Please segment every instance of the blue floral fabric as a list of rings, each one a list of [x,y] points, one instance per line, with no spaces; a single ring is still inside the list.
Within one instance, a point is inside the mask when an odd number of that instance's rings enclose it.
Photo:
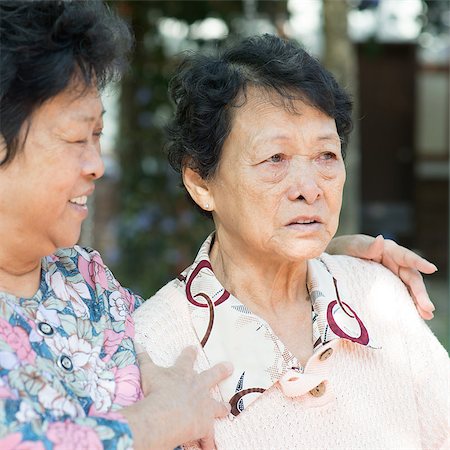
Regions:
[[[124,449],[132,447],[132,436],[128,425],[118,411],[123,407],[133,403],[142,397],[139,369],[133,344],[134,326],[131,315],[142,299],[121,286],[106,266],[96,251],[75,246],[69,249],[63,249],[42,260],[41,278],[39,290],[32,298],[19,298],[0,291],[0,446],[2,450],[13,448],[28,449],[100,449],[105,448]]]

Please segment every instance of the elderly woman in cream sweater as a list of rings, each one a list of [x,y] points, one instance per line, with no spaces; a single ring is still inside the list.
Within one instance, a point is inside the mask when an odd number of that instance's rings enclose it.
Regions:
[[[345,178],[344,151],[351,128],[351,101],[329,73],[300,47],[271,35],[243,40],[219,57],[192,55],[186,58],[171,85],[171,94],[176,106],[176,116],[169,130],[169,160],[182,175],[183,183],[196,206],[214,220],[215,230],[204,242],[193,264],[150,299],[135,314],[137,338],[157,364],[171,365],[184,347],[192,345],[200,349],[196,369],[203,370],[224,359],[233,362],[234,375],[219,384],[213,395],[231,404],[230,416],[215,423],[215,441],[218,449],[414,449],[449,448],[449,363],[447,354],[417,314],[406,288],[392,273],[378,264],[344,256],[331,256],[323,253],[337,229]]]

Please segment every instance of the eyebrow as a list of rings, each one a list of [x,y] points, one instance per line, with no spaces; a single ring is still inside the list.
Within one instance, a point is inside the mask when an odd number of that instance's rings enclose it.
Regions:
[[[340,138],[338,134],[337,133],[335,134],[329,134],[321,136],[319,136],[318,140],[323,141],[323,140],[328,141],[340,142]]]
[[[322,141],[332,141],[337,143],[341,141],[338,134],[332,133],[333,134],[328,134],[322,135],[317,138],[317,140]],[[288,140],[292,137],[286,135],[280,134],[272,136],[270,136],[266,137],[265,140],[273,141],[280,140]]]
[[[95,122],[97,119],[98,118],[94,116],[82,115],[75,115],[74,119],[75,118],[84,122]],[[101,118],[106,112],[106,110],[104,108],[101,113]]]

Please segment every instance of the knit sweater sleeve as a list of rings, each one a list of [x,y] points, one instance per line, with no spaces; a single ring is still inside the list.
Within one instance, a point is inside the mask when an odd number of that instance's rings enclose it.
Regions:
[[[361,310],[371,316],[373,323],[386,345],[391,345],[390,336],[401,334],[402,345],[398,351],[407,352],[409,371],[404,374],[406,383],[412,381],[416,405],[421,443],[422,449],[450,449],[450,361],[446,351],[418,314],[411,297],[401,280],[384,267],[375,263],[344,256],[332,256],[324,254],[322,257],[335,275],[346,279],[359,302]],[[398,358],[404,358],[403,352]]]
[[[165,367],[173,365],[183,349],[189,346],[195,345],[200,351],[200,346],[192,327],[185,299],[174,286],[175,282],[172,281],[162,288],[153,296],[144,302],[142,306],[137,309],[133,316],[135,324],[135,336],[134,340],[145,348],[155,364]]]
[[[428,327],[419,316],[404,286],[396,282],[399,292],[399,312],[398,316],[399,327],[404,330],[404,337],[413,374],[415,395],[419,419],[422,444],[423,449],[450,449],[450,361],[447,353]]]

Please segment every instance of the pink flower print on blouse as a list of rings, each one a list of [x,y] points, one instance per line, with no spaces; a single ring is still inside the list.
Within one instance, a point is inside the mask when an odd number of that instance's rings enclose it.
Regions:
[[[48,344],[55,354],[64,354],[71,358],[75,370],[83,369],[84,378],[78,381],[79,385],[78,387],[91,397],[94,402],[96,410],[101,411],[106,411],[111,407],[114,390],[114,375],[111,371],[106,369],[106,363],[99,357],[101,346],[93,346],[92,343],[74,334],[68,338],[57,335],[52,339],[48,341]]]
[[[66,450],[68,441],[70,444],[70,448],[74,450],[103,450],[103,446],[96,432],[90,427],[79,425],[69,421],[53,423],[48,426],[47,437],[53,444],[53,450]]]
[[[81,274],[84,280],[95,290],[95,283],[98,283],[103,290],[107,290],[109,288],[108,281],[104,264],[100,256],[97,252],[94,252],[89,255],[90,256],[90,260],[85,259],[81,254],[78,261],[78,267]]]
[[[128,309],[130,314],[134,312],[135,308],[135,297],[126,289],[119,285],[118,289],[125,301],[128,306]]]
[[[104,332],[104,341],[103,348],[106,354],[103,358],[103,361],[108,362],[112,356],[117,350],[124,337],[124,332],[118,333],[111,329],[106,329]]]
[[[80,282],[69,281],[63,277],[62,272],[57,271],[52,274],[49,271],[46,275],[46,281],[52,288],[56,296],[63,301],[71,302],[76,316],[80,318],[89,319],[89,307],[84,303],[83,298],[90,299],[91,295],[85,283],[80,278]]]
[[[133,365],[130,365],[122,368],[113,367],[113,371],[116,382],[116,388],[114,402],[115,403],[121,406],[127,406],[133,404],[142,397],[140,381],[140,373],[138,367]]]
[[[22,434],[20,433],[9,434],[6,438],[0,439],[0,448],[3,450],[44,450],[45,448],[42,442],[34,441],[22,441]]]
[[[124,321],[130,314],[129,307],[128,309],[129,303],[120,291],[114,291],[110,294],[109,299],[110,311],[115,321]]]
[[[89,369],[85,370],[86,377],[83,391],[89,394],[93,401],[93,405],[96,411],[105,412],[111,408],[114,396],[115,386],[114,374],[111,370],[107,370],[104,362],[97,358],[95,359],[91,359],[89,363]]]
[[[91,357],[98,357],[100,350],[100,346],[92,346],[93,343],[75,334],[70,335],[69,337],[65,337],[58,334],[46,342],[56,355],[66,354],[72,361],[75,368],[85,368]]]
[[[134,322],[131,315],[129,315],[126,317],[125,324],[125,332],[126,336],[131,338],[134,339],[135,335],[135,329]]]
[[[38,396],[39,403],[47,410],[51,410],[53,415],[56,417],[61,417],[65,415],[72,417],[83,417],[84,412],[79,403],[77,403],[69,397],[68,397],[66,393],[58,391],[48,384],[43,389],[39,391]]]
[[[115,390],[111,396],[110,407],[113,402],[114,405],[123,407],[131,405],[142,398],[139,367],[135,366],[125,366],[127,367],[120,368],[114,367],[112,371],[115,381],[113,386]],[[112,419],[111,414],[114,413],[104,408],[98,408],[97,403],[94,403],[89,410],[89,415],[93,415],[110,419]],[[116,418],[125,419],[118,413]]]
[[[0,339],[7,344],[11,348],[12,352],[6,350],[0,351],[0,365],[8,370],[22,362],[32,364],[34,364],[36,356],[30,345],[28,335],[24,329],[17,326],[13,326],[4,319],[0,319]]]
[[[89,273],[92,279],[96,282],[105,290],[109,289],[109,284],[107,275],[105,267],[103,262],[100,256],[97,252],[91,254],[92,258],[89,265]]]

